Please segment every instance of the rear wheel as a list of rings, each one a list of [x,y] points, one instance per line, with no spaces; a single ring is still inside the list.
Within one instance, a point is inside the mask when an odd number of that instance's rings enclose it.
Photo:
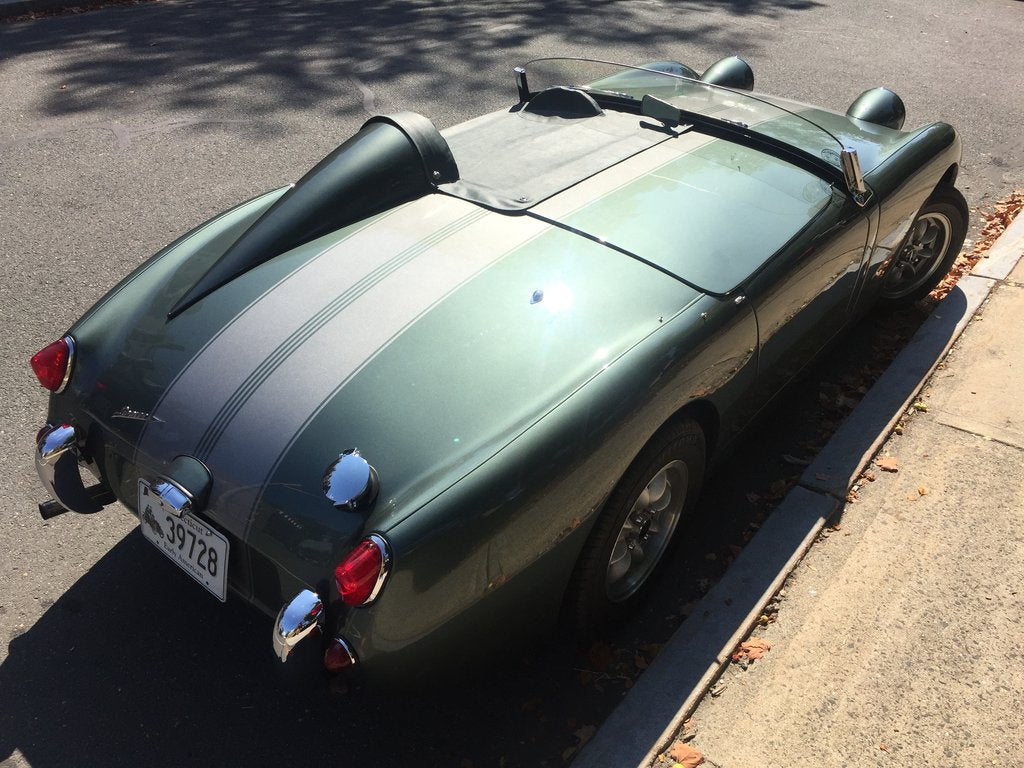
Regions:
[[[655,435],[629,468],[608,499],[582,551],[567,592],[567,613],[574,626],[587,634],[606,622],[624,616],[641,600],[660,567],[682,520],[686,517],[699,495],[705,467],[705,438],[696,421],[686,419],[675,423]]]
[[[883,279],[880,300],[883,304],[894,307],[910,304],[926,296],[950,270],[961,249],[966,234],[968,211],[963,195],[956,188],[943,186],[938,188],[924,205],[912,225],[904,242],[888,266]]]

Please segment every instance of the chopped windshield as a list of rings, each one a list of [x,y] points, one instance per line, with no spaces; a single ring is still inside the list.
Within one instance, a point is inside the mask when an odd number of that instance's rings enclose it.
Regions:
[[[778,142],[806,155],[813,162],[840,170],[843,145],[832,133],[802,114],[803,110],[816,113],[812,108],[789,103],[790,109],[751,94],[700,81],[689,67],[676,62],[656,62],[646,66],[636,67],[589,59],[546,58],[532,61],[525,68],[529,92],[536,93],[552,86],[569,86],[588,91],[606,105],[637,109],[645,96],[655,97],[683,110],[683,116],[699,117],[737,127]]]

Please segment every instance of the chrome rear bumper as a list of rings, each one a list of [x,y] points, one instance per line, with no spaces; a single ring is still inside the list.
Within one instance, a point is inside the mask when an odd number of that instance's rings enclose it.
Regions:
[[[84,513],[94,513],[116,500],[112,492],[102,483],[87,487],[83,484],[79,468],[81,460],[80,439],[74,427],[66,424],[48,425],[37,435],[35,458],[36,469],[42,483],[55,500],[39,504],[40,513],[45,520],[68,510]]]
[[[319,595],[310,590],[306,589],[295,596],[291,601],[281,608],[275,621],[272,637],[274,652],[285,663],[293,649],[302,641],[311,635],[317,635],[323,640],[325,617],[324,605]],[[338,636],[325,645],[321,642],[321,650],[324,668],[331,673],[347,671],[356,666],[358,659],[350,643],[344,637]]]
[[[320,627],[323,623],[324,606],[318,595],[310,590],[303,590],[286,605],[282,607],[275,622],[272,638],[274,650],[282,662],[286,661],[289,654],[296,645]]]

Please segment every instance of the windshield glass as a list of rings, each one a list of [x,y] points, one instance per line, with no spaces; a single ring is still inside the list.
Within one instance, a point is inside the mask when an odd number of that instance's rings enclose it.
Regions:
[[[802,114],[800,109],[791,109],[748,93],[702,82],[693,78],[694,72],[683,64],[662,61],[639,67],[586,59],[546,58],[532,61],[525,67],[529,90],[533,93],[555,86],[569,86],[588,91],[605,104],[621,103],[626,107],[639,105],[645,95],[653,96],[694,115],[725,122],[778,141],[836,169],[841,169],[842,143],[828,131]]]

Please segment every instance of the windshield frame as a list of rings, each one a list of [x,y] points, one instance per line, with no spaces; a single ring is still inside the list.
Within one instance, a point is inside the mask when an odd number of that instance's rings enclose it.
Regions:
[[[747,91],[707,82],[680,74],[647,67],[584,57],[538,57],[515,69],[517,85],[521,101],[528,101],[540,91],[530,89],[529,76],[531,66],[548,62],[576,62],[602,65],[618,69],[644,72],[663,78],[691,83],[695,86],[759,103],[800,120],[812,126],[835,143],[836,163],[832,163],[800,147],[759,131],[743,123],[679,108],[679,112],[688,129],[762,150],[805,169],[846,192],[859,205],[864,206],[869,194],[848,166],[853,165],[859,170],[855,151],[845,146],[834,134],[807,117]],[[622,92],[591,87],[585,83],[553,82],[545,86],[561,85],[586,91],[600,106],[641,115],[641,99]]]

